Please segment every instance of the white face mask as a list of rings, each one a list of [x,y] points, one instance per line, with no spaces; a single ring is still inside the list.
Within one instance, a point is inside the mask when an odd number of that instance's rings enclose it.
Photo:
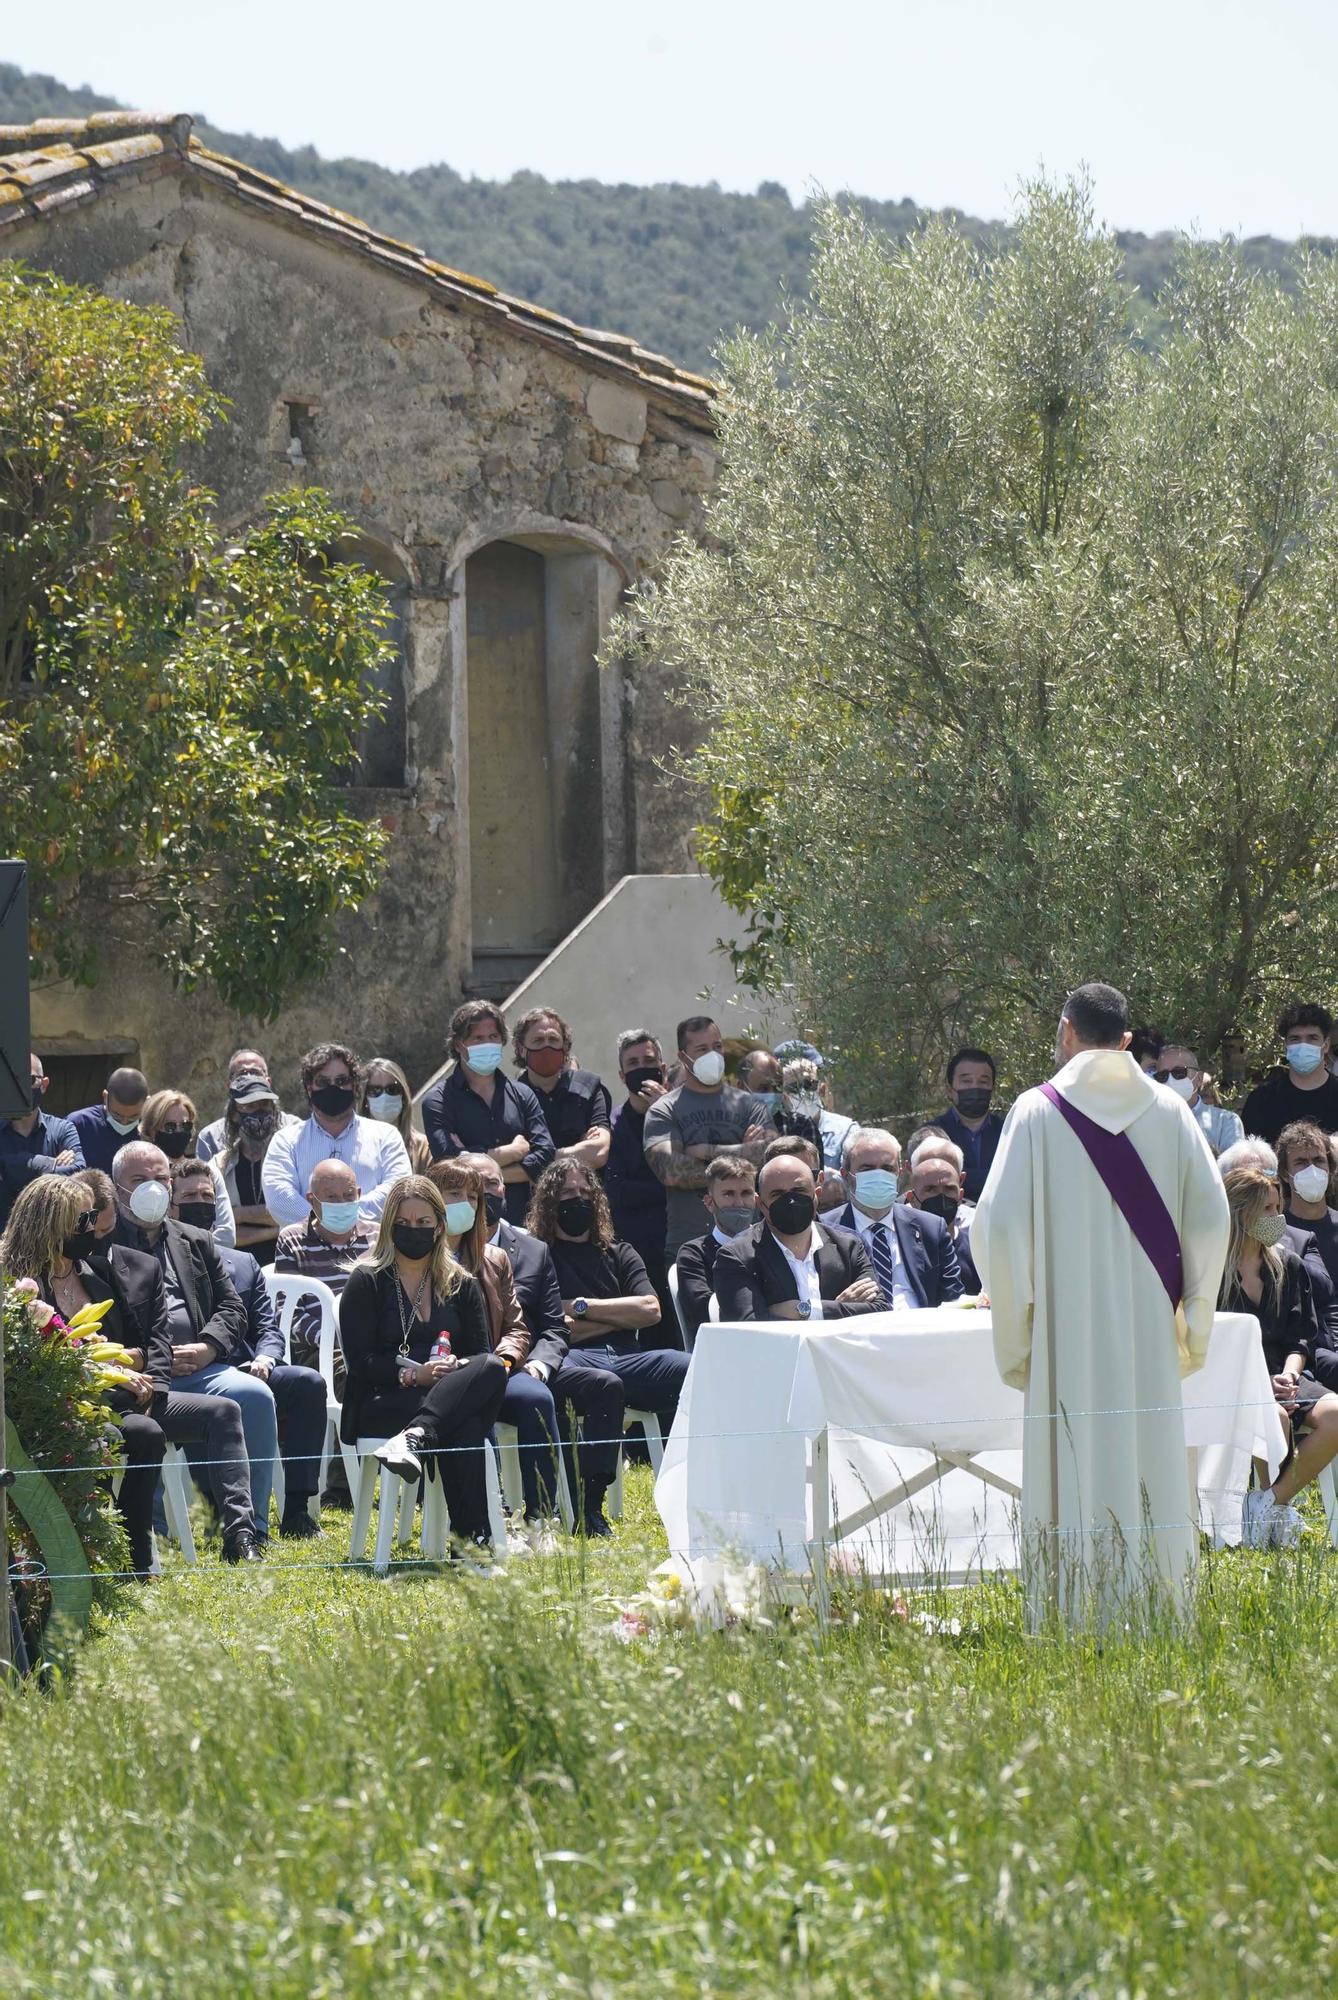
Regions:
[[[712,1087],[722,1080],[725,1070],[725,1059],[723,1053],[717,1050],[711,1050],[698,1057],[691,1065],[693,1076],[705,1086]]]
[[[166,1216],[170,1205],[170,1191],[162,1182],[148,1181],[139,1184],[129,1195],[127,1205],[131,1215],[136,1221],[150,1227],[161,1223]]]
[[[374,1119],[384,1122],[394,1122],[398,1120],[403,1107],[403,1097],[398,1092],[371,1092],[367,1100],[369,1113]]]
[[[1292,1186],[1294,1193],[1307,1202],[1318,1202],[1326,1196],[1330,1177],[1322,1166],[1312,1165],[1298,1170],[1292,1177]]]
[[[1196,1083],[1194,1077],[1187,1077],[1182,1079],[1172,1077],[1167,1080],[1167,1087],[1183,1100],[1189,1102],[1194,1097],[1196,1090]]]
[[[108,1110],[107,1115],[108,1123],[117,1134],[124,1137],[138,1130],[138,1119],[127,1121],[116,1118]]]

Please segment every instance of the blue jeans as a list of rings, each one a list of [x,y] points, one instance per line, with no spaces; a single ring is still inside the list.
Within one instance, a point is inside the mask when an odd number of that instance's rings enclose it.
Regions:
[[[327,1397],[324,1382],[318,1371],[301,1365],[278,1363],[272,1369],[267,1383],[285,1430],[281,1450],[284,1467],[286,1506],[299,1499],[304,1501],[316,1493],[325,1438]]]
[[[513,1426],[517,1431],[526,1520],[532,1520],[557,1511],[555,1464],[560,1445],[555,1402],[550,1387],[519,1368],[509,1377],[496,1421]]]
[[[257,1538],[263,1540],[268,1536],[270,1506],[277,1449],[277,1415],[274,1395],[266,1383],[222,1361],[211,1363],[189,1375],[173,1378],[172,1391],[199,1395],[228,1397],[238,1404],[249,1465],[251,1492]],[[154,1524],[162,1506],[160,1494]],[[192,1461],[201,1454],[187,1452]],[[208,1483],[197,1473],[197,1482]]]

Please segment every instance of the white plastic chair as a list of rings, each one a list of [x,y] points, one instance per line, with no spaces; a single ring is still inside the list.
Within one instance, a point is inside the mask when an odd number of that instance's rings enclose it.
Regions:
[[[503,1497],[512,1514],[524,1514],[524,1493],[518,1431],[515,1426],[498,1423],[493,1427],[500,1461],[500,1478]],[[560,1439],[557,1452],[556,1481],[558,1511],[568,1533],[573,1529],[575,1514]]]
[[[1331,1547],[1338,1548],[1338,1460],[1330,1462],[1317,1476],[1316,1483],[1324,1508]]]
[[[690,1331],[686,1316],[680,1300],[679,1280],[676,1264],[671,1263],[668,1268],[668,1286],[681,1333],[684,1349],[690,1352],[694,1344],[695,1337]]]
[[[335,1294],[323,1282],[294,1273],[278,1273],[266,1267],[264,1277],[283,1341],[285,1362],[291,1362],[292,1327],[299,1306],[306,1300],[314,1300],[320,1309],[318,1366],[326,1387],[327,1419],[314,1510],[319,1515],[320,1495],[324,1490],[330,1457],[338,1441],[341,1408],[334,1389],[334,1351],[338,1325],[338,1306]],[[274,1470],[274,1494],[281,1517],[286,1499],[282,1459],[277,1459]],[[354,1466],[349,1466],[351,1491]]]
[[[638,1424],[643,1428],[653,1476],[658,1477],[663,1457],[663,1438],[658,1417],[654,1412],[627,1407],[624,1414],[624,1432]],[[608,1496],[608,1510],[613,1520],[621,1520],[623,1511],[623,1450],[619,1447],[614,1480]]]
[[[380,1489],[377,1531],[373,1563],[374,1574],[383,1575],[389,1570],[398,1514],[401,1541],[407,1540],[416,1503],[417,1481],[386,1472],[373,1455],[389,1439],[378,1437],[360,1437],[354,1446],[343,1445],[346,1463],[354,1457],[349,1483],[355,1499],[349,1558],[356,1563],[363,1559],[378,1480]],[[441,1476],[425,1478],[421,1545],[425,1557],[440,1560],[446,1556],[449,1520]],[[495,1455],[486,1440],[484,1446],[489,1522],[496,1562],[504,1561],[507,1547],[506,1524]]]

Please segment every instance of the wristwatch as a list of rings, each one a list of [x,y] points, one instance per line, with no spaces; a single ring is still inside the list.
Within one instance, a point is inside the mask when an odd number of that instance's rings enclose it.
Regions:
[[[571,1307],[572,1318],[581,1319],[588,1315],[589,1303],[587,1299],[581,1297],[573,1300]]]
[[[798,1309],[800,1318],[806,1320],[811,1316],[812,1310],[812,1305],[810,1300],[798,1301]]]

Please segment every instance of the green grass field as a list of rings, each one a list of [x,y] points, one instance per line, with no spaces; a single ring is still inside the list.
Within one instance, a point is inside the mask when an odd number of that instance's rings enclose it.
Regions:
[[[102,1626],[66,1690],[12,1698],[1,1716],[0,1991],[7,1995],[552,1995],[1307,1995],[1330,1991],[1338,1965],[1338,1862],[1333,1704],[1338,1567],[1316,1535],[1289,1556],[1214,1558],[1193,1633],[1111,1645],[1023,1637],[1017,1593],[1001,1585],[954,1601],[960,1637],[931,1636],[870,1591],[853,1591],[826,1636],[807,1617],[761,1630],[680,1634],[628,1647],[610,1633],[617,1607],[663,1555],[644,1471],[631,1473],[627,1519],[612,1546],[519,1564],[492,1581],[405,1571],[387,1581],[320,1568],[347,1543],[345,1520],[319,1544],[277,1545],[264,1572],[179,1568]]]

